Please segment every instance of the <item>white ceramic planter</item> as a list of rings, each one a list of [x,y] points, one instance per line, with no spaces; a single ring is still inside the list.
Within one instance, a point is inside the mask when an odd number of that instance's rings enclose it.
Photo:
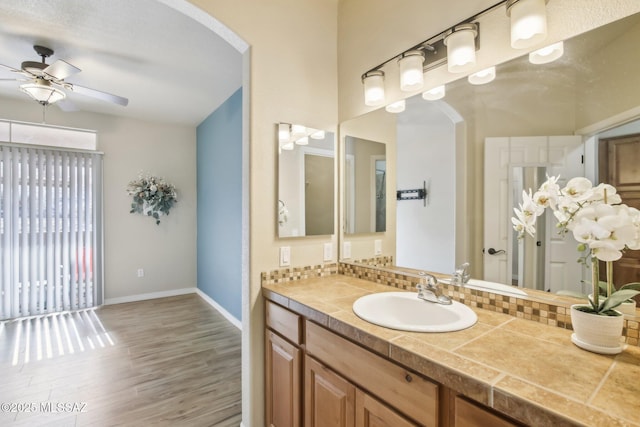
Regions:
[[[586,304],[576,304],[571,306],[571,320],[574,332],[572,336],[572,342],[582,348],[596,353],[607,354],[616,354],[621,352],[624,348],[624,344],[621,340],[624,318],[622,314],[618,316],[602,316],[580,311],[575,307],[586,306]]]

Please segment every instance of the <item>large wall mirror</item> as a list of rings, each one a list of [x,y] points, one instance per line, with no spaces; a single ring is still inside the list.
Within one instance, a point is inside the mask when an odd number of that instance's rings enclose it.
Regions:
[[[333,132],[327,132],[299,125],[280,123],[278,127],[278,173],[277,234],[279,238],[313,236],[334,234],[335,208],[335,141]]]
[[[345,222],[344,226],[345,234],[351,234],[384,232],[386,228],[386,193],[387,189],[386,144],[356,137],[345,136],[345,167],[344,171],[345,197]]]
[[[556,234],[552,225],[546,226],[547,233],[533,242],[515,242],[511,227],[512,207],[522,189],[538,182],[544,174],[561,174],[566,179],[580,174],[596,182],[611,182],[597,170],[605,161],[599,153],[604,136],[614,138],[623,135],[640,134],[640,125],[632,121],[640,116],[640,15],[634,15],[564,41],[564,53],[558,60],[543,64],[533,64],[527,55],[496,66],[496,79],[485,85],[472,85],[464,78],[446,85],[446,97],[435,101],[424,100],[420,95],[407,99],[406,110],[387,123],[394,135],[388,148],[396,162],[387,164],[387,170],[394,174],[397,188],[389,188],[389,192],[415,187],[425,181],[428,188],[428,202],[394,201],[395,221],[387,223],[387,233],[395,232],[397,266],[449,273],[464,261],[471,261],[472,277],[533,288],[547,292],[572,291],[582,293],[580,282],[585,273],[549,265],[550,242]],[[506,147],[495,159],[502,164],[501,169],[485,168],[485,148],[493,138]],[[352,121],[367,122],[367,116],[380,116],[379,110],[341,124],[341,135],[359,135],[342,129],[353,129]],[[368,134],[369,140],[385,139]],[[493,224],[495,231],[487,231],[488,224]],[[638,205],[637,201],[628,200],[627,205]],[[498,190],[485,190],[491,184]],[[537,259],[541,264],[529,264]]]

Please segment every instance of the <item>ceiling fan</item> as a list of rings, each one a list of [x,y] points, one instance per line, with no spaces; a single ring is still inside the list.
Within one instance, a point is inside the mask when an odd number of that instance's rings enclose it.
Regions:
[[[45,59],[54,54],[53,50],[43,46],[35,45],[34,50],[42,58],[42,62],[32,61],[22,62],[20,70],[0,63],[0,67],[5,68],[12,72],[21,74],[27,78],[0,79],[2,81],[15,81],[26,82],[20,85],[20,89],[43,106],[49,105],[63,100],[66,96],[65,90],[124,106],[128,106],[128,99],[105,92],[66,82],[65,79],[82,71],[68,62],[59,59],[51,64],[46,64]]]

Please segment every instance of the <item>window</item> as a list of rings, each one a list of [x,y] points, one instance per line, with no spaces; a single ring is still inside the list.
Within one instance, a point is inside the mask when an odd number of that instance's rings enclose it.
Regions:
[[[101,193],[102,159],[100,153],[0,144],[0,319],[12,318],[93,307],[102,303],[102,218]]]

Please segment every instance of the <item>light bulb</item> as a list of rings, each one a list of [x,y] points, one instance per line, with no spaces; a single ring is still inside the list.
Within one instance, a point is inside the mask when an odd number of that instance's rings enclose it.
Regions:
[[[290,140],[290,124],[286,123],[279,123],[278,126],[278,141],[282,143]]]
[[[468,76],[468,80],[470,84],[476,85],[480,85],[488,83],[494,80],[496,76],[496,71],[495,66],[493,66],[477,72]]]
[[[561,40],[560,42],[550,45],[535,51],[529,53],[529,61],[533,64],[543,64],[552,62],[560,58],[564,52],[563,43]]]
[[[445,36],[444,43],[447,47],[447,54],[448,72],[455,73],[467,72],[475,66],[476,61],[475,37],[478,35],[477,24],[462,24],[452,29],[449,35]]]
[[[384,79],[384,72],[379,70],[367,72],[362,78],[364,89],[364,93],[365,105],[372,106],[379,106],[383,104],[385,100]]]
[[[426,100],[433,101],[441,99],[445,96],[446,90],[445,92],[445,87],[446,86],[442,85],[433,88],[429,90],[422,93],[422,98]]]
[[[405,109],[406,103],[405,105],[405,100],[402,100],[395,102],[386,106],[385,109],[387,112],[394,113],[400,113],[404,111]]]
[[[400,90],[409,92],[419,90],[422,88],[424,82],[423,71],[424,56],[422,52],[417,50],[413,50],[404,53],[398,61],[400,70]]]
[[[511,46],[516,49],[523,49],[531,47],[543,41],[547,36],[546,4],[545,0],[509,0],[506,5],[507,9],[507,13],[510,17],[511,27]]]
[[[309,135],[311,139],[321,140],[325,138],[325,131],[321,130],[316,130]]]

